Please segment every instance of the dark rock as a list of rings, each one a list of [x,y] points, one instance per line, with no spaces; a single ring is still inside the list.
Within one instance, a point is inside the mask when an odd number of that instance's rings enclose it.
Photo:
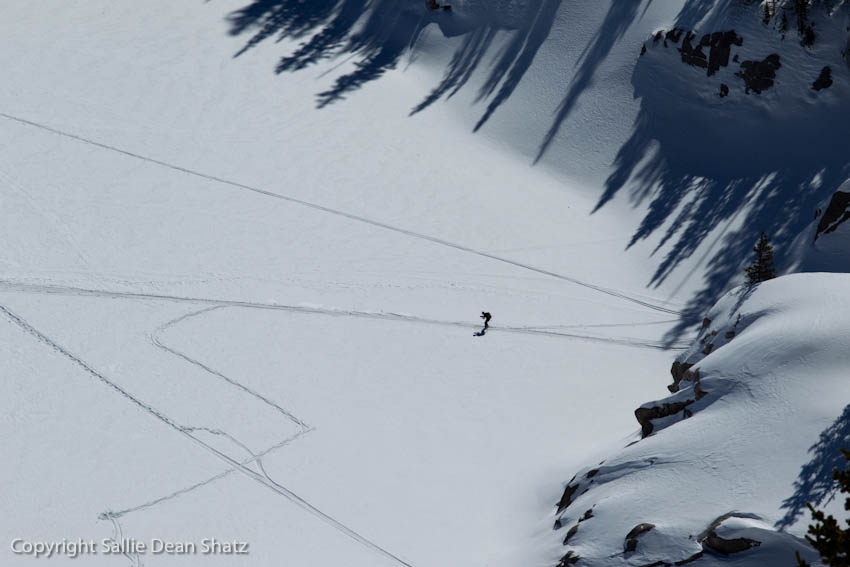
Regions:
[[[627,553],[636,551],[639,536],[640,536],[650,531],[655,528],[655,525],[650,523],[640,523],[633,528],[626,536],[624,544],[624,549]]]
[[[587,520],[592,518],[593,516],[592,509],[588,509],[583,516],[579,519],[579,523]]]
[[[741,71],[735,73],[735,75],[743,79],[746,86],[745,91],[748,95],[751,90],[759,94],[773,86],[777,71],[781,66],[779,54],[771,54],[761,61],[756,61],[748,60],[741,63]]]
[[[660,406],[642,407],[635,410],[635,416],[642,429],[642,437],[644,438],[651,434],[654,429],[654,425],[652,424],[651,420],[670,416],[679,413],[686,407],[694,403],[697,400],[687,400],[680,402],[669,402],[665,403]]]
[[[702,329],[706,329],[707,328],[710,326],[712,321],[708,318],[704,318],[702,324]]]
[[[666,41],[671,41],[676,44],[678,44],[684,31],[683,29],[679,28],[674,28],[666,33],[664,37]]]
[[[819,237],[821,233],[826,234],[830,233],[836,230],[839,226],[850,218],[850,193],[840,191],[836,191],[833,195],[827,208],[818,224],[815,240]]]
[[[750,514],[743,514],[735,512],[730,512],[717,517],[698,537],[699,541],[705,549],[727,556],[731,554],[742,552],[753,548],[759,546],[761,542],[747,538],[743,538],[725,539],[718,536],[715,530],[726,520],[733,517],[742,517],[751,518],[758,517]]]
[[[813,82],[812,88],[817,91],[830,87],[833,83],[833,80],[831,78],[831,69],[829,66],[825,66],[821,71],[819,77]]]
[[[452,11],[452,9],[451,5],[443,5],[442,8],[445,11]]]
[[[572,498],[574,494],[578,489],[580,485],[578,484],[572,485],[570,482],[565,488],[563,495],[558,504],[557,514],[566,509],[572,502]]]
[[[742,46],[744,40],[733,30],[728,31],[717,32],[711,33],[710,44],[710,50],[708,60],[708,68],[707,72],[708,76],[712,76],[722,67],[728,66],[732,45]]]
[[[703,68],[708,68],[708,60],[706,55],[703,51],[703,46],[699,43],[695,48],[691,41],[696,37],[692,32],[688,32],[683,41],[682,46],[679,50],[681,54],[681,58],[684,63]]]
[[[654,35],[653,40],[653,42],[657,44],[663,37],[664,35],[664,30],[660,30]]]
[[[728,340],[729,340],[733,339],[736,335],[735,331],[729,331],[725,333],[724,337]]]
[[[566,555],[562,557],[556,567],[565,567],[576,564],[579,560],[581,556],[575,555],[573,551],[568,551]]]
[[[588,472],[585,477],[586,479],[590,479],[594,477],[599,471],[598,467],[597,469],[593,469],[589,471]]]
[[[739,55],[737,54],[735,54],[732,60],[733,62],[738,63],[739,61]]]
[[[709,393],[703,390],[699,381],[698,376],[694,386],[695,400],[698,401]]]
[[[557,518],[554,523],[553,530],[560,530],[563,526],[561,520],[561,518]]]
[[[677,392],[679,389],[679,383],[686,375],[686,374],[693,365],[688,363],[682,363],[675,361],[672,366],[670,371],[674,381],[675,382],[667,387],[670,392]]]
[[[640,56],[643,56],[647,51],[646,43],[643,43],[640,54]]]
[[[747,538],[743,538],[725,539],[718,537],[713,530],[703,542],[703,545],[716,552],[725,556],[749,550],[760,545],[759,541]]]
[[[721,84],[720,87],[720,97],[724,97],[728,96],[729,92],[729,86],[725,84]]]
[[[578,531],[578,526],[577,524],[570,528],[570,529],[567,533],[565,539],[564,539],[562,544],[567,545],[570,539],[575,536]]]

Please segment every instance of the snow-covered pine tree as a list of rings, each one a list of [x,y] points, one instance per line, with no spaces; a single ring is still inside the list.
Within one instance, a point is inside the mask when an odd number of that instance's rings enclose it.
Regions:
[[[748,279],[749,285],[754,285],[759,283],[776,277],[773,258],[773,249],[765,232],[762,232],[756,246],[752,249],[756,253],[756,257],[752,264],[745,269]]]

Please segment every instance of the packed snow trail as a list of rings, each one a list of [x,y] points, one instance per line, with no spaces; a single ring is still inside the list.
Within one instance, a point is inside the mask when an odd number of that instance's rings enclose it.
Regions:
[[[676,315],[682,315],[679,311],[645,301],[617,290],[607,288],[542,268],[540,268],[436,237],[395,226],[372,219],[296,198],[251,186],[139,154],[114,146],[100,142],[29,120],[0,112],[0,117],[110,151],[207,180],[318,210],[327,213],[420,239],[486,258],[565,281],[660,312]]]
[[[478,329],[480,324],[440,320],[401,314],[300,306],[246,301],[178,296],[173,295],[88,289],[70,286],[31,284],[0,280],[0,292],[4,289],[21,292],[132,299],[155,300],[201,304],[217,307],[235,307],[285,311],[330,316],[363,318]],[[631,347],[664,350],[680,350],[687,347],[683,344],[669,345],[665,343],[646,339],[625,337],[609,337],[552,331],[545,328],[513,327],[490,327],[488,331],[544,336],[605,343]]]
[[[404,567],[413,567],[413,565],[390,552],[317,508],[293,492],[273,480],[266,475],[258,473],[195,436],[155,408],[137,398],[84,361],[42,333],[22,318],[1,304],[0,311],[13,323],[38,340],[74,363],[86,372],[114,390],[139,408],[148,413],[166,425],[239,471],[302,508],[352,539]]]

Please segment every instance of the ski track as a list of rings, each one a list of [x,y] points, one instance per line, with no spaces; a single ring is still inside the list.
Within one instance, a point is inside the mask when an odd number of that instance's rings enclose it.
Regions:
[[[186,354],[163,343],[160,338],[161,334],[178,323],[224,307],[224,305],[216,305],[186,314],[167,322],[155,330],[149,337],[151,343],[161,349],[223,380],[266,404],[299,427],[300,433],[306,433],[314,428],[278,404],[252,389],[197,360],[190,357]]]
[[[165,502],[176,498],[228,476],[239,469],[233,468],[229,468],[221,472],[195,484],[183,488],[166,495],[132,507],[116,511],[108,510],[99,515],[99,519],[119,518],[131,513],[144,510]],[[276,450],[285,447],[308,432],[304,432],[299,432],[288,438],[276,444],[269,447],[249,458],[240,462],[246,466]]]
[[[236,307],[284,311],[307,314],[343,317],[352,317],[457,327],[471,329],[479,329],[478,325],[464,322],[439,320],[402,314],[299,306],[282,304],[208,298],[191,297],[162,294],[91,289],[69,286],[19,283],[7,280],[0,280],[0,291],[5,290],[29,293],[34,293],[165,301],[200,304],[204,304],[214,307]],[[552,331],[545,328],[511,327],[499,327],[489,327],[489,332],[503,332],[579,340],[640,348],[649,348],[663,350],[684,350],[689,345],[682,343],[669,346],[662,342],[628,337],[618,338]],[[194,364],[204,365],[193,360],[188,360]],[[177,354],[183,358],[187,357]]]
[[[275,402],[196,359],[163,343],[159,335],[181,322],[224,307],[276,310],[330,316],[343,316],[479,329],[477,325],[454,321],[444,321],[400,314],[297,306],[234,300],[188,297],[163,294],[101,290],[68,286],[30,284],[0,280],[0,290],[36,293],[182,302],[208,306],[165,322],[147,337],[153,345],[219,378],[268,405],[299,427],[296,434],[258,453],[225,431],[203,427],[181,426],[153,407],[140,400],[4,306],[0,306],[7,319],[38,340],[71,361],[140,408],[229,465],[227,469],[202,481],[137,506],[118,511],[105,511],[98,518],[113,522],[113,540],[120,541],[123,531],[118,519],[129,513],[144,510],[212,483],[238,471],[287,499],[350,538],[400,565],[408,567],[412,565],[317,508],[284,486],[274,481],[264,468],[262,457],[275,450],[284,447],[313,428]],[[467,253],[561,280],[662,313],[679,316],[681,312],[614,289],[606,288],[566,275],[426,234],[417,232],[337,209],[251,186],[156,159],[12,115],[0,112],[0,117],[119,154],[196,177],[284,201]],[[495,327],[487,330],[599,342],[633,347],[672,350],[684,349],[685,345],[666,346],[662,343],[643,339],[607,337],[552,331],[553,328],[623,326],[630,324],[536,327]],[[199,438],[196,432],[203,432],[227,438],[251,456],[239,462]],[[123,554],[134,567],[143,567],[138,554]],[[248,468],[254,462],[261,473]]]
[[[101,514],[100,519],[111,521],[113,528],[113,534],[112,541],[119,542],[124,538],[123,530],[117,516],[112,515],[108,513]],[[138,552],[129,553],[123,550],[122,555],[129,560],[132,567],[143,567],[143,564]]]
[[[676,315],[682,315],[679,311],[640,299],[627,293],[583,281],[576,278],[545,269],[537,267],[433,236],[406,229],[337,209],[219,177],[160,160],[52,127],[41,123],[0,112],[0,117],[24,125],[32,127],[83,143],[196,177],[313,209],[334,215],[454,249],[555,278],[660,312]]]
[[[24,319],[3,305],[0,305],[0,310],[10,322],[18,326],[25,332],[75,364],[87,373],[118,393],[133,404],[219,459],[298,506],[350,538],[404,567],[413,567],[413,565],[347,526],[330,515],[320,510],[298,495],[269,477],[260,464],[261,474],[256,472],[192,434],[190,428],[182,427],[157,409],[137,398],[83,360],[60,345],[34,327]],[[121,530],[116,519],[106,513],[102,518],[112,520],[116,529]]]

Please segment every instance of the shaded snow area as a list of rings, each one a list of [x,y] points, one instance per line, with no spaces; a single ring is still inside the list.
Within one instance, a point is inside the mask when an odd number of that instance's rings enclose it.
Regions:
[[[499,567],[577,565],[787,565],[795,551],[816,560],[803,538],[809,501],[835,509],[829,475],[848,436],[846,271],[850,214],[847,41],[850,8],[841,2],[811,10],[817,41],[804,47],[793,25],[783,33],[778,13],[765,25],[760,4],[733,0],[454,0],[434,10],[421,0],[149,0],[137,2],[31,0],[0,5],[0,146],[0,434],[4,455],[0,471],[0,564],[328,566]],[[771,237],[781,277],[752,288],[740,287],[754,241],[763,230]],[[26,545],[95,540],[97,553],[53,547],[53,557],[35,559]],[[124,542],[108,554],[101,540]],[[486,332],[478,315],[493,313]],[[154,553],[154,540],[173,546]]]

